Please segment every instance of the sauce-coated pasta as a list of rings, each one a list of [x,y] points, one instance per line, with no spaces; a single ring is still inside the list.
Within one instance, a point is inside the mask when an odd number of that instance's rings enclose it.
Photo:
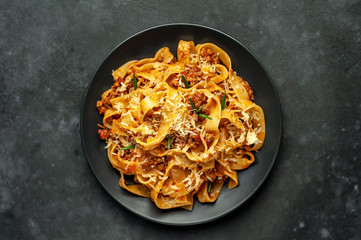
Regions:
[[[102,100],[97,102],[98,111],[105,116],[99,132],[100,138],[106,140],[109,161],[120,173],[120,186],[135,194],[149,198],[161,209],[181,207],[191,211],[195,194],[201,202],[215,202],[226,179],[228,179],[228,189],[238,186],[237,170],[248,168],[254,161],[253,151],[260,149],[263,144],[265,136],[265,121],[262,108],[253,102],[253,92],[249,84],[236,74],[232,69],[230,57],[219,47],[211,43],[206,43],[195,46],[193,42],[180,40],[176,57],[165,47],[160,49],[154,57],[126,63],[112,73],[114,80],[112,87],[102,94]],[[126,175],[134,177],[134,183],[126,183]]]

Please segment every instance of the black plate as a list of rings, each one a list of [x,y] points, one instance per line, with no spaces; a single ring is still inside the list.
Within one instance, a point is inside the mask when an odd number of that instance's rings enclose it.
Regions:
[[[273,166],[280,144],[282,127],[281,110],[279,99],[274,84],[260,62],[241,44],[231,37],[217,30],[202,26],[187,24],[170,24],[148,29],[133,36],[123,42],[110,53],[99,66],[91,80],[85,94],[81,112],[81,134],[84,152],[95,175],[106,190],[122,205],[131,211],[147,219],[160,223],[172,225],[192,225],[207,222],[221,217],[235,209],[244,203],[251,197],[264,181]],[[102,118],[96,110],[96,102],[101,98],[101,94],[113,84],[111,73],[125,62],[132,60],[152,57],[162,47],[168,46],[175,55],[179,40],[192,40],[196,44],[208,42],[216,44],[228,53],[232,61],[232,65],[237,74],[249,82],[255,94],[255,102],[263,108],[266,120],[266,137],[263,147],[255,154],[256,160],[251,167],[239,173],[239,186],[231,190],[224,188],[214,204],[201,204],[196,199],[192,213],[182,209],[166,210],[160,210],[148,198],[144,198],[134,195],[119,187],[118,182],[120,175],[117,171],[113,169],[107,158],[104,142],[99,139],[97,124],[102,123]]]

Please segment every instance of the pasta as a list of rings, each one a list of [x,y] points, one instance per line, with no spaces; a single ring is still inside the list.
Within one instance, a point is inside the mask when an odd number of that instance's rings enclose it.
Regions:
[[[265,122],[263,110],[253,102],[253,92],[248,83],[233,71],[230,58],[225,51],[211,43],[199,44],[195,46],[193,42],[181,40],[178,45],[176,58],[167,47],[161,48],[153,58],[147,58],[137,61],[129,61],[113,72],[114,83],[109,90],[105,91],[97,103],[99,113],[104,115],[99,131],[100,138],[106,140],[108,158],[113,167],[120,172],[119,186],[134,194],[150,198],[158,208],[167,209],[180,207],[192,211],[195,194],[201,203],[216,201],[227,178],[229,190],[238,185],[237,170],[247,169],[256,160],[253,153],[262,147],[265,136]]]

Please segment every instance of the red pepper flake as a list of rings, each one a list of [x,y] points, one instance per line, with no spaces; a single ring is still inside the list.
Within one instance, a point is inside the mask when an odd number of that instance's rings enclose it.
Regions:
[[[99,129],[98,132],[100,139],[105,140],[108,138],[109,134],[109,130],[105,129]]]
[[[196,141],[199,141],[197,142],[201,141],[201,140],[199,133],[196,137]]]

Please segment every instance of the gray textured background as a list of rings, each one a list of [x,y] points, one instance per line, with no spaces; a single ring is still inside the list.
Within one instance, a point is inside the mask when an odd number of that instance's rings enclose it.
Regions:
[[[361,135],[361,2],[355,1],[157,1],[0,1],[0,117],[1,121],[0,136],[0,239],[217,239],[361,239],[360,155]],[[172,22],[186,22],[207,25],[229,34],[247,46],[263,63],[273,79],[278,90],[283,109],[284,129],[282,145],[275,165],[268,179],[251,201],[228,216],[214,222],[194,227],[182,228],[163,226],[143,220],[122,207],[105,192],[94,176],[82,151],[79,129],[79,119],[82,98],[91,75],[104,57],[121,41],[146,28]]]

